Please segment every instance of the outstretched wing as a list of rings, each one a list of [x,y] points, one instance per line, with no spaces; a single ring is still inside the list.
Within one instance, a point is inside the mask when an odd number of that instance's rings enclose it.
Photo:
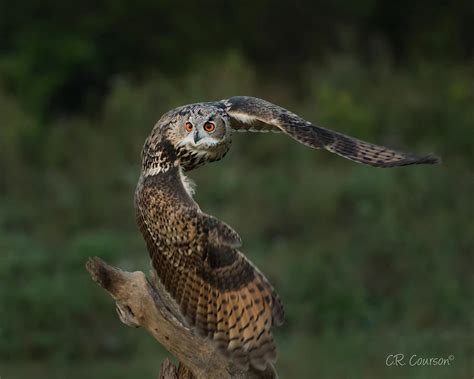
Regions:
[[[359,140],[331,130],[314,125],[295,114],[283,108],[261,99],[252,97],[237,96],[223,101],[231,120],[231,127],[236,131],[281,131],[304,145],[314,148],[322,148],[356,162],[376,167],[391,167],[415,164],[433,164],[439,162],[439,158],[432,155],[420,156],[410,153],[401,152]]]
[[[250,365],[264,370],[268,363],[274,363],[276,359],[276,350],[271,331],[272,325],[279,325],[283,322],[284,314],[282,305],[277,294],[263,274],[236,248],[240,243],[240,238],[235,231],[226,224],[193,208],[176,205],[176,209],[166,218],[160,217],[162,210],[157,206],[158,193],[155,185],[142,187],[136,198],[138,224],[145,238],[155,271],[161,282],[178,306],[185,319],[200,334],[213,339],[222,352],[229,355],[238,366],[246,369]]]

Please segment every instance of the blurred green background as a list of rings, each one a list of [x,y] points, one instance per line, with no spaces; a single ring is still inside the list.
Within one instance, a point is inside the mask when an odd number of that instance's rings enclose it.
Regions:
[[[227,158],[191,173],[198,185],[196,199],[205,211],[230,223],[244,239],[243,250],[270,279],[280,293],[287,310],[287,322],[275,332],[279,348],[278,370],[282,378],[470,378],[474,373],[473,287],[474,205],[474,3],[470,1],[305,1],[175,2],[164,0],[73,2],[24,0],[0,3],[0,378],[156,378],[166,353],[145,331],[128,329],[118,321],[112,300],[91,281],[83,266],[88,256],[97,255],[127,270],[149,270],[148,254],[134,220],[133,195],[140,168],[140,153],[143,142],[160,115],[171,108],[188,103],[244,95],[262,97],[290,109],[313,122],[370,141],[420,153],[435,152],[443,157],[443,164],[386,170],[364,167],[325,152],[308,149],[281,135],[237,135]],[[386,367],[386,356],[398,353],[428,357],[456,357],[448,367]]]

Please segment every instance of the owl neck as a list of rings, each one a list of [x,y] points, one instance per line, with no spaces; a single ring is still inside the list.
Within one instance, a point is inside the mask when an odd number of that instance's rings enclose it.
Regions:
[[[173,145],[168,140],[163,140],[152,146],[146,143],[142,155],[142,174],[146,177],[174,171],[178,172],[179,165],[179,159],[176,151]]]
[[[138,184],[137,193],[140,193],[144,186],[152,185],[155,189],[172,197],[177,196],[186,201],[192,200],[195,186],[193,182],[183,174],[183,168],[182,161],[171,143],[164,141],[157,144],[151,154],[149,150],[143,154],[143,165],[142,174]]]

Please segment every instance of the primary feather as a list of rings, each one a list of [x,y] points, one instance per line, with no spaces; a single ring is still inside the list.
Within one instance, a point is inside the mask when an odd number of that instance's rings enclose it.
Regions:
[[[261,99],[251,97],[237,96],[224,101],[228,113],[231,117],[233,129],[240,131],[278,131],[283,132],[304,145],[314,148],[322,148],[356,162],[376,167],[391,167],[415,164],[434,164],[440,162],[439,158],[432,155],[419,156],[411,153],[406,153],[366,142],[313,124],[303,119],[297,115],[283,108]]]

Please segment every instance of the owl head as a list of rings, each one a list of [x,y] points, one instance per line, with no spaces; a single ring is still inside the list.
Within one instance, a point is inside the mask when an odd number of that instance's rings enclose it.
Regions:
[[[231,139],[231,131],[229,117],[223,108],[209,103],[200,103],[178,108],[172,116],[168,125],[163,131],[163,135],[172,144],[175,149],[180,162],[180,166],[186,170],[190,170],[200,166],[207,162],[217,161],[222,158],[226,154],[230,147]]]

